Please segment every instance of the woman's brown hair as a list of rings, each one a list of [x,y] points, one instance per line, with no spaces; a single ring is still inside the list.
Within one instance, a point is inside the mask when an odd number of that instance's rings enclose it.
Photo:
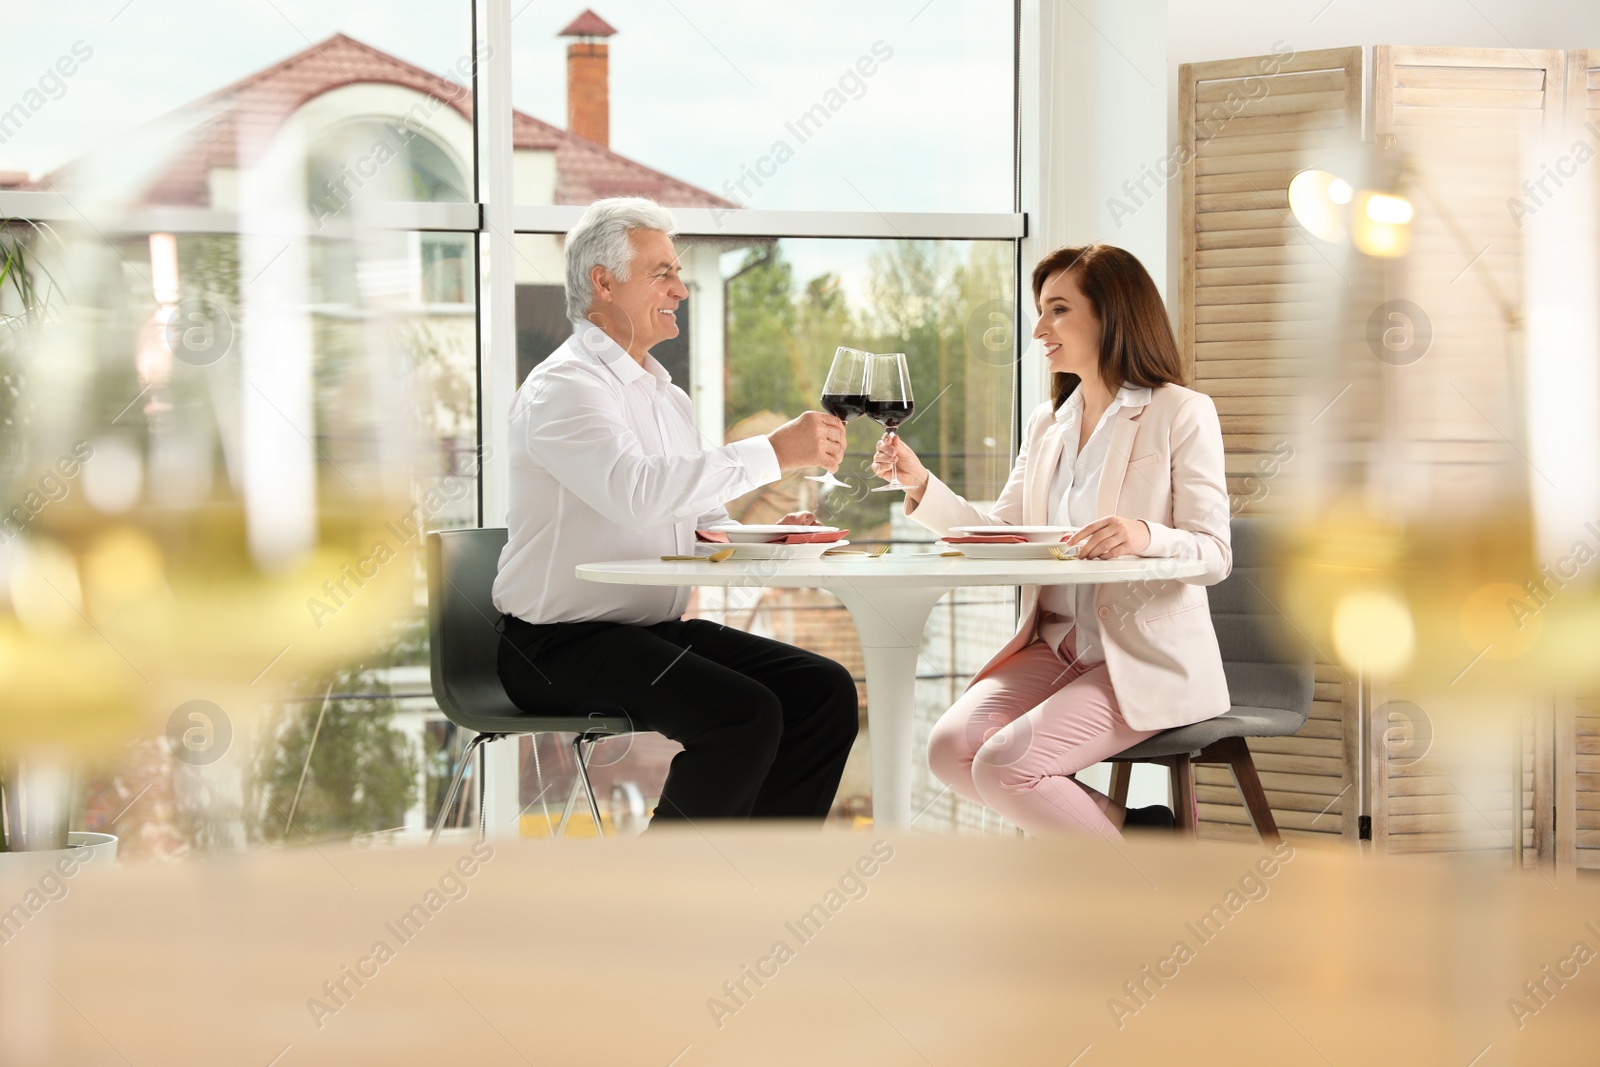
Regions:
[[[1168,315],[1154,282],[1137,258],[1122,248],[1100,244],[1060,248],[1047,254],[1033,270],[1032,285],[1037,311],[1043,286],[1052,276],[1063,271],[1070,271],[1077,285],[1092,306],[1103,327],[1098,366],[1102,380],[1113,391],[1124,384],[1151,388],[1164,384],[1185,384],[1184,369]],[[1079,377],[1070,373],[1051,374],[1052,406],[1058,409],[1079,384]]]

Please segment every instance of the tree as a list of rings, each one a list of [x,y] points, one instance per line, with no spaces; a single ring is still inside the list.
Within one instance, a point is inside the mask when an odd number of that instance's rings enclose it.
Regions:
[[[739,270],[728,280],[727,303],[728,324],[726,421],[729,426],[764,409],[790,417],[807,407],[796,381],[793,339],[795,320],[792,266],[783,259],[779,245],[751,248]]]
[[[307,694],[349,694],[349,698],[328,700],[325,712],[319,699],[287,704],[264,733],[255,774],[260,804],[257,814],[256,838],[266,840],[285,840],[285,822],[293,808],[293,827],[286,840],[340,836],[391,829],[404,824],[406,812],[416,800],[420,756],[392,724],[397,708],[386,679],[388,667],[416,661],[426,641],[425,620],[410,620],[401,635],[372,661],[339,669],[329,677],[302,680],[293,690]]]

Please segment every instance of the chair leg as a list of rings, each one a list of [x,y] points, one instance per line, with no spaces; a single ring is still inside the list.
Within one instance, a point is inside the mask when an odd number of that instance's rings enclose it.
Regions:
[[[580,733],[574,740],[574,750],[577,757],[578,771],[594,822],[597,837],[603,837],[604,833],[599,809],[587,768],[587,763],[592,746],[598,738],[590,737]]]
[[[581,775],[575,774],[571,790],[562,810],[560,819],[552,834],[555,837],[564,836],[569,821],[576,807],[576,802],[581,790],[583,779]]]
[[[1264,844],[1275,846],[1281,839],[1274,817],[1247,744],[1243,738],[1233,737],[1214,742],[1201,756],[1214,755],[1217,762],[1226,762],[1231,769],[1236,785],[1258,834]]]
[[[1113,762],[1109,787],[1109,797],[1118,804],[1125,805],[1127,800],[1131,779],[1132,762]]]
[[[1171,792],[1177,833],[1192,837],[1196,835],[1198,818],[1195,791],[1193,763],[1188,752],[1173,756],[1169,765],[1171,773]]]
[[[486,838],[487,757],[487,744],[479,747],[478,753],[477,776],[477,806],[478,840],[482,843]]]
[[[446,818],[462,784],[467,768],[478,750],[489,742],[503,736],[499,734],[480,734],[475,735],[469,742],[456,769],[444,798],[429,841],[430,845],[436,842]],[[481,777],[480,773],[480,823],[481,821]]]

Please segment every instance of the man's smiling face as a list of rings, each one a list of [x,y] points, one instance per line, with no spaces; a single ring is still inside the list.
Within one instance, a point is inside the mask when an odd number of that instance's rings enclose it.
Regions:
[[[689,294],[680,277],[681,266],[672,241],[665,233],[651,230],[634,230],[628,235],[633,253],[626,280],[622,280],[603,268],[594,268],[596,296],[591,318],[597,313],[603,320],[599,324],[637,360],[655,345],[680,333],[676,317],[678,306]]]

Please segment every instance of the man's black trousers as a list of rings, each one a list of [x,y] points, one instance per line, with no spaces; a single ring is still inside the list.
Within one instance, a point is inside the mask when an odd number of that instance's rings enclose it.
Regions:
[[[704,620],[675,620],[648,626],[593,622],[536,625],[505,615],[497,670],[510,698],[531,714],[569,714],[597,699],[620,706],[638,728],[657,732],[685,746],[673,759],[655,814],[655,819],[778,818],[822,818],[829,812],[859,723],[856,687],[847,669],[820,655]]]

